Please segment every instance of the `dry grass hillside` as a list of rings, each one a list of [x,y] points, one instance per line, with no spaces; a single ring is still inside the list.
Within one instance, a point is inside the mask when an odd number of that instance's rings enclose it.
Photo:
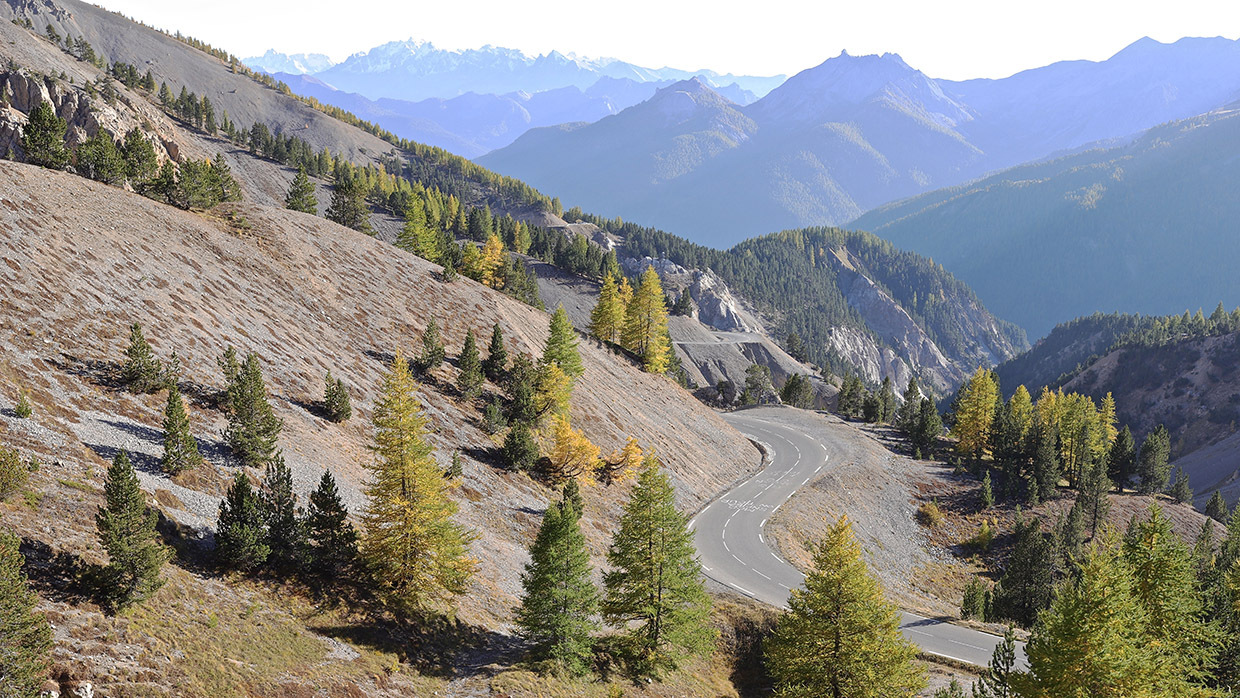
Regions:
[[[452,360],[468,328],[483,336],[499,321],[513,351],[536,355],[546,334],[547,315],[466,279],[440,282],[434,265],[321,219],[245,203],[194,215],[64,173],[0,161],[1,284],[0,441],[43,460],[26,497],[3,505],[4,519],[22,533],[58,628],[58,660],[89,676],[108,676],[128,686],[185,680],[177,695],[239,695],[273,683],[284,672],[306,681],[317,661],[339,666],[332,677],[386,675],[400,664],[385,652],[309,631],[310,617],[328,623],[297,599],[274,600],[265,590],[224,582],[191,566],[171,568],[172,583],[149,608],[119,619],[108,618],[64,591],[56,560],[103,561],[92,536],[105,462],[121,448],[134,454],[146,491],[188,538],[208,538],[219,494],[235,467],[222,444],[223,419],[208,398],[223,385],[215,361],[227,345],[260,353],[277,414],[286,421],[281,443],[303,497],[326,467],[338,476],[351,509],[358,510],[372,398],[391,354],[416,351],[419,333],[433,316],[441,324]],[[624,360],[584,339],[580,347],[587,370],[574,391],[573,421],[608,453],[630,435],[656,450],[673,476],[682,508],[690,510],[760,463],[756,449],[716,415],[668,380],[642,373]],[[445,462],[454,448],[465,454],[464,483],[457,492],[462,521],[483,534],[472,550],[482,565],[459,616],[471,626],[502,632],[515,604],[524,553],[551,492],[528,476],[501,471],[492,460],[493,441],[478,428],[480,402],[466,403],[450,388],[456,369],[445,365],[423,380],[423,399],[438,457]],[[158,355],[180,354],[193,429],[211,466],[171,481],[160,473],[162,397],[130,395],[116,388],[115,378],[130,322],[142,322]],[[593,554],[601,555],[627,487],[588,489],[586,525]],[[355,417],[345,425],[332,425],[313,412],[326,370],[343,378],[354,399]],[[264,629],[236,646],[201,646],[197,651],[223,653],[207,667],[185,658],[197,644],[230,637],[221,630],[198,638],[187,622],[242,630],[253,613],[263,618]],[[11,409],[19,390],[28,390],[35,409],[32,419],[16,419]],[[236,654],[269,653],[262,662]],[[106,695],[142,695],[126,688]]]

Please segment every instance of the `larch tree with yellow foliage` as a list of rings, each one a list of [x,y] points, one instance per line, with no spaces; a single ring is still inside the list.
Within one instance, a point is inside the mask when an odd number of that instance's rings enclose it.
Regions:
[[[625,325],[626,307],[615,277],[608,273],[604,279],[598,300],[591,313],[590,328],[591,333],[601,341],[614,344],[619,342]]]
[[[981,460],[988,442],[994,418],[996,404],[999,399],[998,386],[992,372],[979,367],[959,394],[952,433],[959,439],[956,448],[959,454]]]
[[[776,695],[785,698],[914,698],[926,684],[922,671],[914,662],[918,649],[900,634],[898,609],[884,598],[878,581],[869,573],[848,519],[842,517],[826,531],[820,543],[813,550],[813,568],[805,579],[804,589],[794,589],[788,602],[789,610],[778,619],[775,631],[766,644],[767,667],[777,684]]]
[[[468,554],[468,547],[477,535],[452,520],[459,507],[448,496],[450,481],[444,477],[426,439],[426,422],[407,361],[398,353],[382,384],[372,418],[375,431],[374,459],[367,465],[371,476],[365,491],[369,501],[364,514],[360,550],[377,583],[379,597],[395,612],[402,615],[424,612],[465,592],[477,563]]]
[[[647,266],[631,302],[627,304],[623,346],[640,357],[645,371],[652,373],[663,373],[667,369],[671,351],[670,340],[668,336],[668,317],[665,297],[658,274],[651,266]]]
[[[566,414],[560,414],[555,417],[553,425],[553,443],[548,458],[548,474],[552,481],[557,485],[571,479],[576,479],[592,485],[594,472],[598,466],[600,451],[599,447],[590,442],[583,432],[572,428],[569,418]]]
[[[504,251],[503,244],[498,235],[491,234],[482,248],[478,268],[478,281],[492,288],[501,288],[503,281],[500,275],[504,260]]]
[[[623,482],[630,478],[639,471],[645,459],[645,455],[636,438],[630,436],[626,443],[621,449],[602,461],[599,468],[599,478],[606,486]]]

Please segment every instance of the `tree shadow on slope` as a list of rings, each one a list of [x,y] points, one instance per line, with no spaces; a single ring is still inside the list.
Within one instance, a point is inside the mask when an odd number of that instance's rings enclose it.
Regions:
[[[396,656],[424,675],[453,679],[489,676],[518,662],[523,655],[523,644],[517,638],[439,615],[428,616],[402,621],[387,616],[366,619],[357,623],[325,626],[311,626],[311,630],[325,636]]]

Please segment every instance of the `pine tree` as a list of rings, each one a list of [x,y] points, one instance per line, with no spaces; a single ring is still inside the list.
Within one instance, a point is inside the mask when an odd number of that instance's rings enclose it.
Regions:
[[[508,407],[508,415],[511,422],[518,422],[532,425],[538,416],[535,400],[535,382],[537,378],[537,372],[529,358],[524,355],[518,355],[508,376],[508,388],[510,395],[510,401]]]
[[[1014,629],[1009,625],[1004,632],[1003,640],[995,647],[987,671],[983,673],[973,688],[972,698],[1013,698],[1014,694],[1011,687],[1011,678],[1016,672],[1016,646]]]
[[[26,463],[23,463],[18,451],[0,446],[0,503],[10,496],[23,489],[29,480],[29,469]]]
[[[1032,480],[1029,485],[1031,494],[1036,497],[1038,501],[1044,501],[1052,498],[1058,483],[1060,474],[1060,466],[1058,452],[1055,446],[1055,437],[1053,432],[1048,429],[1038,426],[1030,437],[1034,439],[1035,447],[1031,470]]]
[[[1169,433],[1163,425],[1159,425],[1147,436],[1140,449],[1137,467],[1139,478],[1139,491],[1143,494],[1153,494],[1160,493],[1166,490],[1170,474],[1169,464],[1170,440]]]
[[[70,155],[65,146],[66,121],[57,116],[49,102],[43,100],[29,113],[28,122],[22,131],[20,143],[27,162],[40,166],[53,169],[64,169],[69,163]]]
[[[336,423],[342,423],[351,418],[352,414],[351,400],[347,389],[341,379],[332,377],[330,370],[326,373],[323,406],[323,411],[329,420]]]
[[[1003,574],[993,592],[993,605],[996,617],[1011,620],[1024,627],[1029,627],[1034,623],[1039,612],[1050,604],[1054,589],[1053,573],[1055,566],[1052,547],[1040,529],[1040,525],[1036,519],[1027,520],[1018,515],[1014,529],[1014,544]]]
[[[196,441],[190,431],[190,423],[181,393],[175,384],[169,387],[168,397],[163,425],[164,435],[164,453],[161,463],[161,469],[166,473],[173,476],[202,464],[203,460],[199,452]]]
[[[1107,475],[1121,492],[1131,478],[1135,469],[1136,457],[1134,440],[1129,427],[1125,425],[1119,432],[1108,453],[1107,464]]]
[[[150,141],[141,130],[135,127],[126,133],[121,148],[121,155],[124,162],[125,175],[136,192],[140,194],[146,194],[148,190],[150,181],[157,175],[159,167],[157,155]]]
[[[584,368],[578,350],[578,342],[575,331],[562,305],[552,315],[549,331],[542,357],[543,364],[555,364],[569,377],[574,379],[582,375]]]
[[[30,401],[28,393],[24,390],[19,391],[18,400],[14,408],[14,413],[17,418],[22,419],[26,419],[30,418],[33,412],[33,407]]]
[[[675,668],[685,654],[703,652],[711,646],[714,632],[708,625],[710,603],[702,582],[700,564],[696,558],[692,532],[687,529],[687,518],[675,508],[674,493],[669,480],[653,457],[649,457],[625,507],[608,553],[608,561],[612,569],[604,574],[605,597],[601,607],[605,618],[609,623],[626,626],[638,623],[627,632],[635,652],[634,658],[638,673],[656,676]]]
[[[487,358],[482,361],[482,369],[486,377],[496,383],[502,382],[507,372],[508,357],[501,328],[498,322],[493,325],[489,346]]]
[[[553,421],[553,445],[548,458],[548,475],[555,485],[569,479],[581,479],[588,483],[592,482],[592,476],[598,465],[600,449],[589,441],[581,431],[573,429],[566,414],[558,414]]]
[[[926,684],[920,668],[913,661],[918,650],[900,634],[898,609],[884,599],[878,581],[869,573],[849,522],[843,517],[830,526],[813,550],[813,564],[802,589],[793,590],[788,603],[789,610],[778,619],[775,631],[766,643],[767,666],[781,696],[813,698],[861,698],[916,695]]]
[[[441,256],[439,252],[439,237],[427,222],[425,208],[421,201],[415,200],[408,204],[405,211],[404,224],[395,242],[396,246],[431,262],[439,262]]]
[[[155,593],[164,583],[160,571],[168,556],[156,533],[157,514],[147,507],[137,476],[126,453],[122,451],[116,456],[107,472],[104,489],[105,505],[99,509],[96,517],[97,535],[101,545],[108,553],[109,562],[105,572],[112,604],[118,610],[145,600]]]
[[[1087,469],[1077,499],[1083,501],[1086,520],[1090,529],[1091,538],[1097,536],[1099,528],[1105,521],[1110,509],[1109,493],[1112,488],[1112,484],[1106,473],[1102,462],[1093,465]]]
[[[100,128],[95,135],[83,142],[78,148],[76,154],[76,170],[79,175],[111,185],[117,184],[125,177],[125,163],[112,136],[106,129]]]
[[[665,297],[659,277],[651,265],[642,274],[638,288],[626,308],[626,316],[622,339],[624,347],[638,356],[641,360],[645,371],[652,373],[662,373],[666,370],[671,353]]]
[[[989,469],[987,469],[982,482],[980,492],[981,508],[986,511],[994,506],[994,496],[992,487],[991,474]]]
[[[432,316],[429,321],[421,336],[422,350],[417,362],[419,370],[423,372],[427,372],[437,367],[444,361],[446,353],[440,334],[439,326]]]
[[[369,221],[370,210],[365,200],[368,192],[365,186],[360,179],[345,177],[336,179],[330,204],[325,214],[326,218],[341,225],[369,235],[374,235]]]
[[[591,313],[591,318],[589,328],[592,335],[601,341],[614,344],[619,342],[625,323],[626,309],[620,296],[616,278],[608,273],[604,278],[597,303]]]
[[[299,166],[298,171],[291,183],[285,199],[285,208],[313,215],[317,215],[318,202],[315,193],[315,186],[309,179],[303,166]]]
[[[34,611],[38,596],[29,588],[27,579],[22,570],[26,558],[19,551],[21,539],[9,530],[0,527],[0,660],[0,695],[27,698],[38,696],[50,668],[49,654],[52,646],[52,630],[45,616]]]
[[[1173,499],[1178,503],[1182,504],[1190,502],[1193,497],[1193,492],[1190,485],[1188,475],[1182,468],[1178,468],[1177,472],[1171,492]]]
[[[548,506],[538,533],[529,551],[530,559],[521,578],[523,589],[520,607],[517,611],[516,623],[523,637],[533,645],[533,658],[548,663],[556,673],[580,675],[587,671],[592,654],[591,633],[600,628],[594,618],[598,608],[599,594],[591,578],[592,565],[574,505],[565,501]]]
[[[1227,507],[1220,490],[1215,490],[1206,506],[1205,513],[1208,516],[1221,523],[1226,523],[1228,514]]]
[[[304,524],[308,540],[308,553],[311,569],[326,578],[333,579],[348,569],[358,557],[357,532],[348,520],[348,512],[340,496],[335,480],[329,471],[325,470],[316,490],[311,493]]]
[[[390,608],[402,615],[424,611],[465,591],[477,563],[466,554],[475,534],[452,520],[458,506],[448,495],[449,482],[443,477],[426,440],[426,422],[406,360],[398,353],[384,380],[371,418],[375,429],[374,460],[367,466],[372,476],[365,489],[368,500],[360,548],[361,555],[377,581],[379,595]]]
[[[511,471],[527,471],[533,468],[537,463],[539,456],[538,446],[530,430],[529,424],[524,421],[515,421],[505,438],[501,451],[503,460]]]
[[[227,568],[249,572],[265,563],[271,551],[267,539],[261,502],[245,472],[236,473],[233,483],[220,503],[216,535],[216,554],[220,564]]]
[[[896,412],[895,426],[907,436],[911,436],[915,432],[918,422],[919,411],[922,394],[916,377],[910,376],[906,389],[903,394],[903,402]]]
[[[562,489],[561,495],[562,503],[567,507],[571,507],[573,513],[576,518],[580,519],[584,513],[585,505],[581,492],[580,484],[574,479],[566,482]]]
[[[878,421],[885,423],[891,421],[895,416],[895,395],[891,380],[889,376],[885,376],[881,384],[877,397],[879,410]]]
[[[225,433],[225,438],[235,456],[247,466],[254,468],[265,467],[276,454],[278,438],[283,426],[283,420],[276,417],[269,402],[257,354],[251,352],[247,356],[229,390],[229,421]]]
[[[787,379],[780,393],[781,401],[785,404],[804,409],[812,408],[814,396],[813,388],[808,378],[799,374],[792,374]]]
[[[130,391],[140,394],[151,393],[165,386],[164,370],[160,361],[156,359],[152,350],[144,335],[142,326],[135,322],[130,326],[130,342],[126,352],[126,359],[121,370],[121,380]]]
[[[277,452],[267,465],[260,495],[262,514],[267,530],[267,541],[271,552],[267,561],[282,571],[296,570],[304,562],[307,542],[303,521],[298,517],[297,496],[293,489],[292,474],[282,455]]]
[[[476,397],[481,388],[484,378],[483,378],[481,362],[472,330],[467,330],[462,350],[458,360],[458,371],[457,388],[467,400]]]
[[[938,411],[933,402],[930,398],[922,397],[918,417],[918,424],[913,445],[928,456],[941,435],[943,428],[942,421]]]
[[[966,585],[962,599],[960,611],[962,619],[976,619],[982,621],[987,620],[987,609],[990,592],[985,583],[977,576],[973,576]]]

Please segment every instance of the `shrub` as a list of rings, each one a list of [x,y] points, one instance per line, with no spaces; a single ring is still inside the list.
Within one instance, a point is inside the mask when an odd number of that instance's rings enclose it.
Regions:
[[[0,447],[0,502],[23,488],[27,482],[29,470],[22,462],[17,450]]]
[[[925,502],[920,505],[917,512],[917,518],[918,522],[925,526],[932,528],[939,526],[945,520],[945,515],[936,502]]]
[[[983,520],[976,534],[966,542],[966,545],[974,551],[979,553],[988,550],[995,536],[995,527],[991,526],[990,522]]]
[[[25,419],[31,417],[33,410],[28,395],[24,390],[19,394],[19,398],[14,410],[15,414],[18,418]]]

